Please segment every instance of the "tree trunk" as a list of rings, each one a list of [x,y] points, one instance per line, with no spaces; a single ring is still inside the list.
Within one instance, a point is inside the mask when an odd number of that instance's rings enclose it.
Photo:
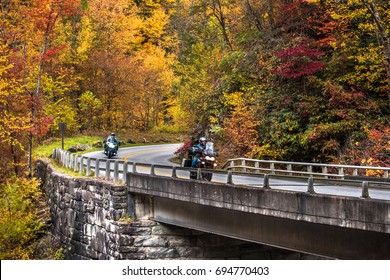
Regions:
[[[275,28],[274,27],[274,23],[273,6],[273,2],[275,1],[271,0],[267,0],[267,4],[268,18],[269,24],[271,29]]]
[[[215,16],[220,24],[225,42],[226,42],[230,50],[233,50],[233,48],[228,35],[226,24],[226,20],[222,10],[222,5],[220,1],[221,0],[213,0],[211,4],[214,16]]]
[[[58,17],[58,13],[54,13],[55,6],[57,3],[53,0],[49,13],[45,31],[41,53],[38,65],[38,69],[37,84],[35,91],[30,93],[31,103],[31,123],[34,128],[35,125],[37,112],[39,105],[40,95],[39,95],[41,88],[41,83],[43,70],[43,66],[44,56],[46,52],[47,47],[50,34]],[[33,140],[34,136],[32,132],[30,132],[28,138],[28,159],[27,157],[28,165],[28,176],[32,178],[32,162]]]
[[[249,1],[250,0],[245,0],[245,3],[250,14],[254,20],[255,21],[255,25],[258,30],[258,31],[262,31],[263,27],[262,28],[262,24],[261,22],[257,16]]]

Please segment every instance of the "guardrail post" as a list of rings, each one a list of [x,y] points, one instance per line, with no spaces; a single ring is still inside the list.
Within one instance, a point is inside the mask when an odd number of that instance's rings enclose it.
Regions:
[[[308,184],[307,193],[313,194],[315,193],[314,188],[314,180],[313,176],[310,176],[308,179]]]
[[[66,151],[63,152],[63,157],[62,166],[65,167],[66,167],[67,157],[68,156]]]
[[[152,175],[156,175],[155,172],[155,166],[153,163],[150,168],[151,168],[150,171],[151,176]]]
[[[65,151],[63,151],[62,166],[65,167],[66,167],[67,156],[67,152]]]
[[[269,175],[267,174],[265,174],[263,180],[263,188],[268,189],[270,189],[269,180]]]
[[[65,151],[61,151],[61,166],[65,167],[63,166],[65,166],[66,158],[66,152]]]
[[[197,180],[202,180],[203,179],[201,170],[199,167],[197,170]]]
[[[64,167],[67,168],[68,168],[69,161],[70,153],[66,151],[65,154],[64,163]]]
[[[369,193],[369,183],[367,181],[363,181],[362,184],[362,193],[361,198],[370,198]]]
[[[245,160],[242,160],[241,167],[242,165],[242,171],[245,172],[246,172],[246,168],[245,167],[246,165]]]
[[[76,155],[75,154],[71,154],[71,159],[69,169],[74,169],[75,161],[75,157]]]
[[[342,168],[337,169],[339,170],[338,174],[341,175],[345,176],[344,175],[344,168],[340,167]]]
[[[70,154],[70,160],[68,169],[71,169],[71,171],[74,167],[74,157],[75,155],[74,154]]]
[[[172,178],[177,178],[177,172],[176,174],[177,169],[176,171],[176,166],[173,166],[172,169]]]
[[[133,162],[132,168],[132,172],[135,173],[137,173],[136,166],[136,162]]]
[[[127,185],[127,180],[128,166],[128,162],[124,162],[123,164],[123,168],[122,179],[125,185],[126,183]]]
[[[110,175],[111,171],[110,168],[110,164],[111,164],[109,159],[107,159],[106,162],[105,175],[105,179],[108,180],[110,179]]]
[[[325,167],[324,165],[322,168],[322,174],[328,174],[327,169],[326,165]],[[328,179],[328,176],[323,177],[326,179]]]
[[[353,176],[357,176],[358,174],[358,169],[356,168],[354,169],[353,170]]]
[[[67,163],[66,168],[69,169],[71,168],[72,157],[73,157],[72,153],[68,152]]]
[[[66,153],[67,152],[63,151],[62,151],[61,155],[62,153],[61,164],[63,166],[65,166],[66,158]]]
[[[95,177],[99,177],[100,169],[100,160],[98,157],[95,162]]]
[[[84,165],[84,158],[82,155],[80,159],[80,164],[79,173],[83,174],[81,173],[83,173]]]
[[[61,161],[62,155],[62,151],[63,150],[57,149],[57,153],[58,151],[56,158],[57,156],[57,160],[60,161]]]
[[[230,167],[231,169],[234,165],[234,160],[231,160],[230,163]]]
[[[232,171],[229,170],[227,173],[227,184],[233,184]]]
[[[86,176],[90,176],[91,172],[91,158],[87,158],[87,163],[86,172]]]
[[[386,178],[389,178],[389,171],[387,170],[384,171],[384,176],[382,177]]]
[[[74,157],[73,171],[77,172],[78,158],[79,158],[77,154],[75,154]]]
[[[275,164],[274,163],[270,163],[271,174],[275,174]]]
[[[292,171],[292,164],[287,164],[287,170],[290,171]],[[292,174],[293,173],[289,172],[288,175],[292,176]]]
[[[61,149],[59,153],[58,160],[59,164],[62,166],[63,155],[63,151]]]
[[[118,181],[117,180],[119,179],[119,161],[116,160],[114,163],[114,180]]]
[[[64,151],[64,153],[62,165],[63,167],[67,168],[67,164],[68,152]]]
[[[75,158],[74,168],[73,171],[76,172],[78,171],[79,157],[76,153]]]
[[[257,173],[260,173],[259,167],[259,163],[257,160],[255,163],[255,170],[256,168],[255,172]]]

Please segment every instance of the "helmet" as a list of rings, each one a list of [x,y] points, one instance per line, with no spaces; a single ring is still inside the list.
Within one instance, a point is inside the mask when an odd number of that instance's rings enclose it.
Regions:
[[[206,138],[202,136],[202,137],[199,138],[199,142],[206,142]]]
[[[115,136],[115,133],[112,133],[109,135],[114,136]]]

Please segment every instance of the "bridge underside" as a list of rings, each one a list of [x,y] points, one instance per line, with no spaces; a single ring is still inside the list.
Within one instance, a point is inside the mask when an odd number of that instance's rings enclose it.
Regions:
[[[161,222],[221,235],[296,251],[337,259],[390,259],[390,234],[349,228],[275,217],[216,207],[159,197],[153,197],[154,220]]]

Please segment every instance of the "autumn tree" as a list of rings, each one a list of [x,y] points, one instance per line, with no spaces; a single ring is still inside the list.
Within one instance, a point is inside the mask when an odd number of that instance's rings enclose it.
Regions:
[[[80,93],[88,91],[92,92],[97,100],[102,103],[100,116],[96,120],[103,129],[118,129],[127,127],[150,128],[159,123],[165,102],[170,89],[171,76],[169,67],[172,62],[168,51],[173,48],[171,37],[166,33],[166,26],[168,21],[169,1],[89,1],[85,19],[82,20],[83,28],[88,32],[80,31],[80,36],[87,37],[89,43],[84,45],[82,50],[86,58],[80,67],[82,78],[80,82]]]
[[[384,56],[383,63],[385,69],[387,74],[387,90],[388,104],[390,108],[390,31],[388,27],[390,23],[388,22],[389,16],[389,6],[387,1],[387,3],[383,1],[378,1],[378,6],[376,1],[360,0],[367,8],[372,16],[374,23],[375,28],[379,38],[379,46],[380,46]]]
[[[7,178],[6,182],[0,182],[0,257],[3,261],[4,259],[13,260],[24,260],[31,259],[33,254],[33,248],[31,244],[44,229],[44,224],[39,216],[39,200],[42,194],[40,188],[40,182],[35,179],[29,179],[17,177]]]

